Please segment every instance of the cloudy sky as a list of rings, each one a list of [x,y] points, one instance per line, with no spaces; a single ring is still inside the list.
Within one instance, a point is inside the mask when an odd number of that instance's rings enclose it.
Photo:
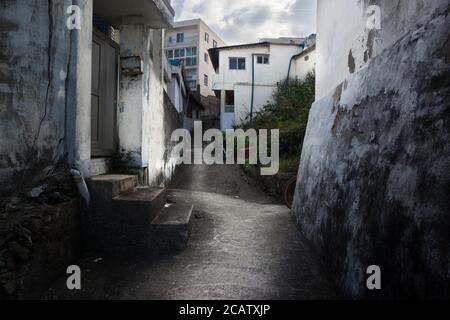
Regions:
[[[303,37],[315,32],[315,18],[316,0],[172,0],[172,4],[176,11],[176,21],[197,18],[201,18],[215,31],[221,36],[228,45],[243,43],[254,42],[263,37],[277,37],[286,36]]]

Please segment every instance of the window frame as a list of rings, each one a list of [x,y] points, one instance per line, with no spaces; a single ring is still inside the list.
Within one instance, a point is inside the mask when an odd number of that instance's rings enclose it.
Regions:
[[[177,33],[177,43],[184,43],[184,33]]]
[[[236,70],[245,71],[246,69],[246,58],[244,57],[229,57],[229,70]],[[235,61],[235,68],[232,68],[232,61]],[[243,68],[240,67],[242,62],[243,60]]]
[[[265,65],[269,65],[270,63],[270,59],[269,55],[265,55],[261,54],[262,55],[257,55],[256,58],[257,61],[255,62],[258,64]]]
[[[206,43],[210,43],[209,42],[210,38],[209,40],[210,37],[208,32],[205,32],[205,34],[204,38]]]
[[[205,74],[204,75],[204,84],[207,88],[209,85],[209,76]]]

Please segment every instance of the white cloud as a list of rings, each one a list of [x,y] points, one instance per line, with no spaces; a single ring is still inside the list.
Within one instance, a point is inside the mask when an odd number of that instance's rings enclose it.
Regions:
[[[230,45],[234,44],[255,42],[264,37],[279,37],[284,36],[303,37],[315,32],[316,0],[268,0],[264,1],[258,0],[176,0],[172,2],[176,12],[176,21],[180,20],[201,18]]]

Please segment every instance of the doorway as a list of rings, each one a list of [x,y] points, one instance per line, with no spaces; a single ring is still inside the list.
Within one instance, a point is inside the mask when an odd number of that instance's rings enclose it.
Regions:
[[[92,79],[91,102],[91,154],[93,158],[104,157],[111,157],[116,152],[117,140],[117,106],[118,84],[118,74],[119,46],[107,36],[98,30],[94,28],[93,34],[92,53]]]

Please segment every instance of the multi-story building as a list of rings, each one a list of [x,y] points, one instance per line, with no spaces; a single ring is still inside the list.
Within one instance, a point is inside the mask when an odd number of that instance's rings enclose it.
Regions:
[[[289,76],[295,78],[301,78],[315,67],[315,47],[311,46],[306,51],[305,46],[309,43],[305,38],[301,41],[296,38],[282,38],[278,39],[266,39],[262,42],[215,48],[210,49],[211,60],[217,72],[213,81],[213,89],[221,100],[220,126],[222,130],[228,129],[247,121],[266,104],[271,101],[278,83],[284,80]]]
[[[220,112],[219,102],[212,89],[212,79],[215,73],[212,63],[210,59],[208,50],[212,48],[225,46],[224,41],[204,22],[200,19],[189,20],[176,22],[172,28],[167,30],[165,34],[165,41],[166,57],[174,64],[181,64],[183,67],[187,83],[191,91],[195,93],[206,109],[202,112],[202,119],[210,119],[218,116]]]

